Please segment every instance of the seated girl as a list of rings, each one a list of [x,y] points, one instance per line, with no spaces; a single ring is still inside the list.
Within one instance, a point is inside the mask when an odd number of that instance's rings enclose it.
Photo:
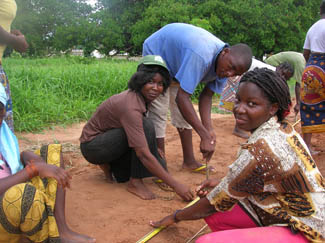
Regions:
[[[196,242],[239,242],[243,243],[250,242],[296,242],[325,242],[325,181],[312,158],[308,149],[303,140],[290,124],[284,120],[284,116],[290,104],[290,96],[288,86],[284,80],[273,71],[263,68],[247,72],[242,78],[239,85],[233,110],[237,126],[245,131],[249,131],[251,135],[246,143],[242,144],[236,161],[230,165],[228,174],[220,181],[211,179],[206,181],[196,190],[201,198],[195,205],[182,210],[178,210],[174,213],[157,222],[151,222],[152,227],[167,226],[182,220],[191,220],[204,218],[213,232],[199,238]],[[208,194],[207,189],[211,187],[215,187]]]
[[[99,106],[94,114],[84,127],[80,139],[80,146],[82,154],[88,162],[95,164],[100,165],[109,181],[125,182],[129,181],[127,188],[128,191],[143,199],[147,200],[154,199],[155,195],[144,185],[142,178],[155,176],[175,190],[175,192],[185,200],[191,200],[193,196],[190,188],[178,182],[168,173],[165,160],[158,151],[155,137],[155,130],[152,121],[146,117],[148,107],[153,100],[166,91],[170,84],[170,78],[168,70],[164,61],[160,56],[149,55],[142,58],[136,72],[131,78],[128,84],[128,90],[110,97]]]
[[[20,154],[17,139],[4,120],[5,112],[5,108],[7,97],[3,86],[0,84],[0,243],[14,243],[19,242],[21,238],[26,242],[46,242],[79,243],[86,243],[95,242],[95,239],[73,232],[68,226],[65,219],[65,188],[70,186],[70,176],[63,168],[63,164],[61,156],[61,147],[58,143],[42,147],[38,152],[42,157],[31,152],[25,151]]]

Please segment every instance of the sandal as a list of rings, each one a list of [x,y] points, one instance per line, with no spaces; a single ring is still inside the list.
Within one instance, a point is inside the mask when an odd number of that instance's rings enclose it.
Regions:
[[[203,165],[197,168],[189,170],[193,173],[198,173],[203,174],[205,175],[207,170],[207,166],[205,165]],[[210,174],[216,174],[216,170],[212,167],[210,166],[208,167],[209,173]]]
[[[164,182],[163,181],[163,180],[156,178],[154,178],[153,181],[159,188],[165,191],[174,192],[174,189],[168,185]]]

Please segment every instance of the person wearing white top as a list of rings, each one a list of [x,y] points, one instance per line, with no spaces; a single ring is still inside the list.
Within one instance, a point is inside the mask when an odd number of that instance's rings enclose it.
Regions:
[[[300,109],[303,138],[313,155],[319,153],[311,148],[311,143],[312,133],[318,133],[325,132],[325,88],[323,84],[325,81],[325,0],[322,0],[320,7],[320,20],[319,20],[311,26],[307,33],[304,45],[304,50],[303,54],[307,63],[302,78],[300,98],[301,96],[301,104]]]

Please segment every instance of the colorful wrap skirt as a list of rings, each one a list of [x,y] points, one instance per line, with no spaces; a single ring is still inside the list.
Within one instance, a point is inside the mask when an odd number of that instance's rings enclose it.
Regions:
[[[235,76],[227,79],[227,82],[225,87],[222,92],[220,97],[219,108],[225,111],[233,112],[232,111],[233,109],[236,96],[236,92],[237,92],[240,80],[242,76]]]
[[[54,215],[54,211],[57,188],[57,180],[50,178],[41,178],[37,176],[33,178],[30,182],[18,184],[8,189],[0,198],[0,243],[18,243],[22,235],[33,242],[43,242],[56,243],[60,242],[58,229]],[[49,164],[60,166],[61,152],[61,144],[52,144],[47,146],[43,146],[40,150],[36,151]]]
[[[307,63],[302,76],[301,89],[300,95],[301,97],[301,104],[300,109],[301,119],[302,133],[316,133],[325,132],[325,54],[311,54],[311,55]]]
[[[0,63],[0,82],[4,87],[7,95],[7,99],[6,110],[5,120],[10,129],[14,132],[13,116],[12,103],[10,88],[9,82],[6,74],[3,69],[3,68]]]

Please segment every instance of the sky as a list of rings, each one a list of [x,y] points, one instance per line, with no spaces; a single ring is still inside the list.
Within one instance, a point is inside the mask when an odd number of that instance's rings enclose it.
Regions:
[[[96,0],[87,0],[87,4],[88,3],[93,6],[94,6],[94,4],[98,1]]]

